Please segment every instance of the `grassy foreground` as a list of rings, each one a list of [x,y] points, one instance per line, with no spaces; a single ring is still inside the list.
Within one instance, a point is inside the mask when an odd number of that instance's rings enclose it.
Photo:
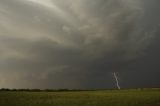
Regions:
[[[35,92],[15,91],[0,91],[0,106],[160,106],[160,89],[144,89],[142,90],[109,90],[89,91],[80,91],[72,92],[74,91],[60,92]]]

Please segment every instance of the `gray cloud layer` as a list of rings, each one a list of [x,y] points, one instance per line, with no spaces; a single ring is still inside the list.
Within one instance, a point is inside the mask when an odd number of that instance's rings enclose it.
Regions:
[[[114,80],[112,76],[112,72],[118,72],[120,76],[120,82],[123,87],[153,87],[160,86],[159,71],[160,67],[159,66],[160,52],[158,48],[160,39],[158,35],[160,34],[159,29],[160,27],[159,0],[101,0],[25,0],[0,0],[0,87],[23,88],[99,88],[106,88],[104,87],[113,88],[114,86]]]

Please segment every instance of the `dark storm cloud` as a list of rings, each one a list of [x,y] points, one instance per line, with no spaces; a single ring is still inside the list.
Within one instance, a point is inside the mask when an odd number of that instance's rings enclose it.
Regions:
[[[54,0],[11,0],[13,1],[5,0],[0,0],[0,79],[1,87],[24,88],[28,87],[33,88],[103,88],[107,87],[110,88],[114,87],[114,80],[112,76],[112,72],[118,72],[121,76],[121,83],[123,87],[135,87],[160,86],[158,77],[159,73],[159,55],[158,47],[160,38],[158,37],[160,24],[160,16],[158,12],[159,8],[159,1],[157,0],[110,0],[61,0],[58,1]],[[147,82],[144,81],[148,78]]]

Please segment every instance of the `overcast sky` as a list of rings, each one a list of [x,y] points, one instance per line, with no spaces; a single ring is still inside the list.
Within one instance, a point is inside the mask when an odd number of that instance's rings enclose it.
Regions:
[[[113,72],[116,72],[119,80],[120,85],[122,88],[143,87],[160,87],[160,11],[160,0],[0,0],[0,88],[56,88],[54,89],[61,88],[116,88]]]

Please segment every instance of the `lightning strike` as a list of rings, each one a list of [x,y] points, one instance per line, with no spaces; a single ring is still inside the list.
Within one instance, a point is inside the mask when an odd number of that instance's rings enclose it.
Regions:
[[[122,89],[121,88],[119,84],[118,78],[115,72],[113,74],[116,81],[116,85],[118,89]]]

